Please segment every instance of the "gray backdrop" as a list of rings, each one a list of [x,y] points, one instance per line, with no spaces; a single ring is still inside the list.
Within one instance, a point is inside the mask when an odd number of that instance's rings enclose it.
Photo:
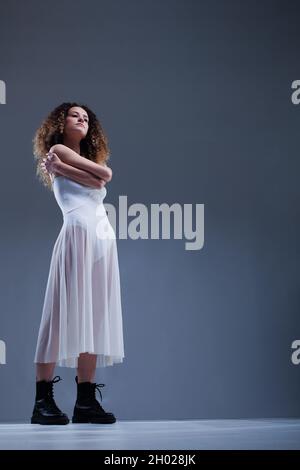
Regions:
[[[300,417],[300,367],[291,362],[291,342],[300,338],[300,234],[299,139],[300,107],[291,102],[291,83],[300,77],[299,1],[251,0],[184,0],[30,1],[0,0],[0,77],[7,85],[6,104],[0,105],[1,141],[1,304],[0,337],[7,345],[7,364],[0,366],[1,395],[0,422],[29,421],[33,407],[35,387],[35,371],[33,360],[52,248],[62,223],[62,215],[52,193],[44,189],[36,178],[31,143],[35,131],[48,112],[63,101],[76,100],[85,103],[95,111],[108,135],[111,151],[110,164],[114,173],[105,202],[118,206],[118,195],[127,195],[129,205],[138,202],[150,207],[151,203],[205,204],[205,242],[201,251],[184,250],[184,240],[118,240],[123,312],[125,357],[123,364],[97,370],[97,382],[105,383],[103,406],[119,418],[136,420],[268,417]],[[63,379],[55,388],[58,406],[71,415],[76,395],[74,369],[56,368]]]

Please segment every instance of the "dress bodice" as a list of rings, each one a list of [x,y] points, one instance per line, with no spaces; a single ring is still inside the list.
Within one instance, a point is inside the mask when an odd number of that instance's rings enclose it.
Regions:
[[[107,192],[106,187],[100,188],[92,188],[81,184],[64,176],[59,175],[54,177],[53,184],[53,191],[57,202],[60,208],[64,214],[78,207],[86,205],[96,205],[102,202],[106,196]]]

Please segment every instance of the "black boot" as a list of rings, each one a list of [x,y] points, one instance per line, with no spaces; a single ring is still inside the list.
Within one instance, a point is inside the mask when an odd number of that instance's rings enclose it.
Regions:
[[[53,385],[62,379],[57,375],[54,379],[48,382],[43,380],[36,382],[36,395],[34,407],[33,412],[31,419],[31,424],[56,425],[63,425],[69,423],[69,419],[67,415],[63,413],[57,406],[54,400],[53,393]]]
[[[72,423],[101,423],[105,424],[110,423],[114,423],[116,420],[115,416],[111,413],[105,411],[96,399],[96,388],[99,392],[102,400],[102,396],[100,388],[106,385],[87,382],[78,383],[78,379],[76,375],[75,380],[77,384],[77,398],[72,419]]]

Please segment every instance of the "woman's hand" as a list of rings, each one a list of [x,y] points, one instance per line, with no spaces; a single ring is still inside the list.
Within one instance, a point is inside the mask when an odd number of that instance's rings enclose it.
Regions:
[[[41,165],[42,170],[46,173],[47,171],[50,176],[53,175],[60,175],[58,167],[61,161],[58,156],[54,153],[53,152],[49,152],[46,154],[48,158],[43,158]]]

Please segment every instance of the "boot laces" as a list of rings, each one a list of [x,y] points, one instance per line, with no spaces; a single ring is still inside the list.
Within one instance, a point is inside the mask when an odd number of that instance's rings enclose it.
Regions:
[[[52,380],[48,382],[48,401],[52,409],[57,412],[58,411],[60,411],[55,402],[54,397],[53,385],[58,382],[62,380],[60,376],[55,376]]]
[[[100,384],[93,383],[92,386],[93,384],[95,395],[95,399],[96,397],[96,389],[100,394],[101,400],[102,402],[102,396],[100,388],[104,387],[106,385],[104,384],[98,383]]]
[[[97,384],[98,383],[93,383],[91,384],[94,389],[94,397],[95,403],[99,409],[101,409],[104,413],[104,409],[103,408],[97,400],[96,397],[96,389],[100,394],[101,400],[102,402],[102,396],[101,391],[100,389],[106,385],[101,383]]]

